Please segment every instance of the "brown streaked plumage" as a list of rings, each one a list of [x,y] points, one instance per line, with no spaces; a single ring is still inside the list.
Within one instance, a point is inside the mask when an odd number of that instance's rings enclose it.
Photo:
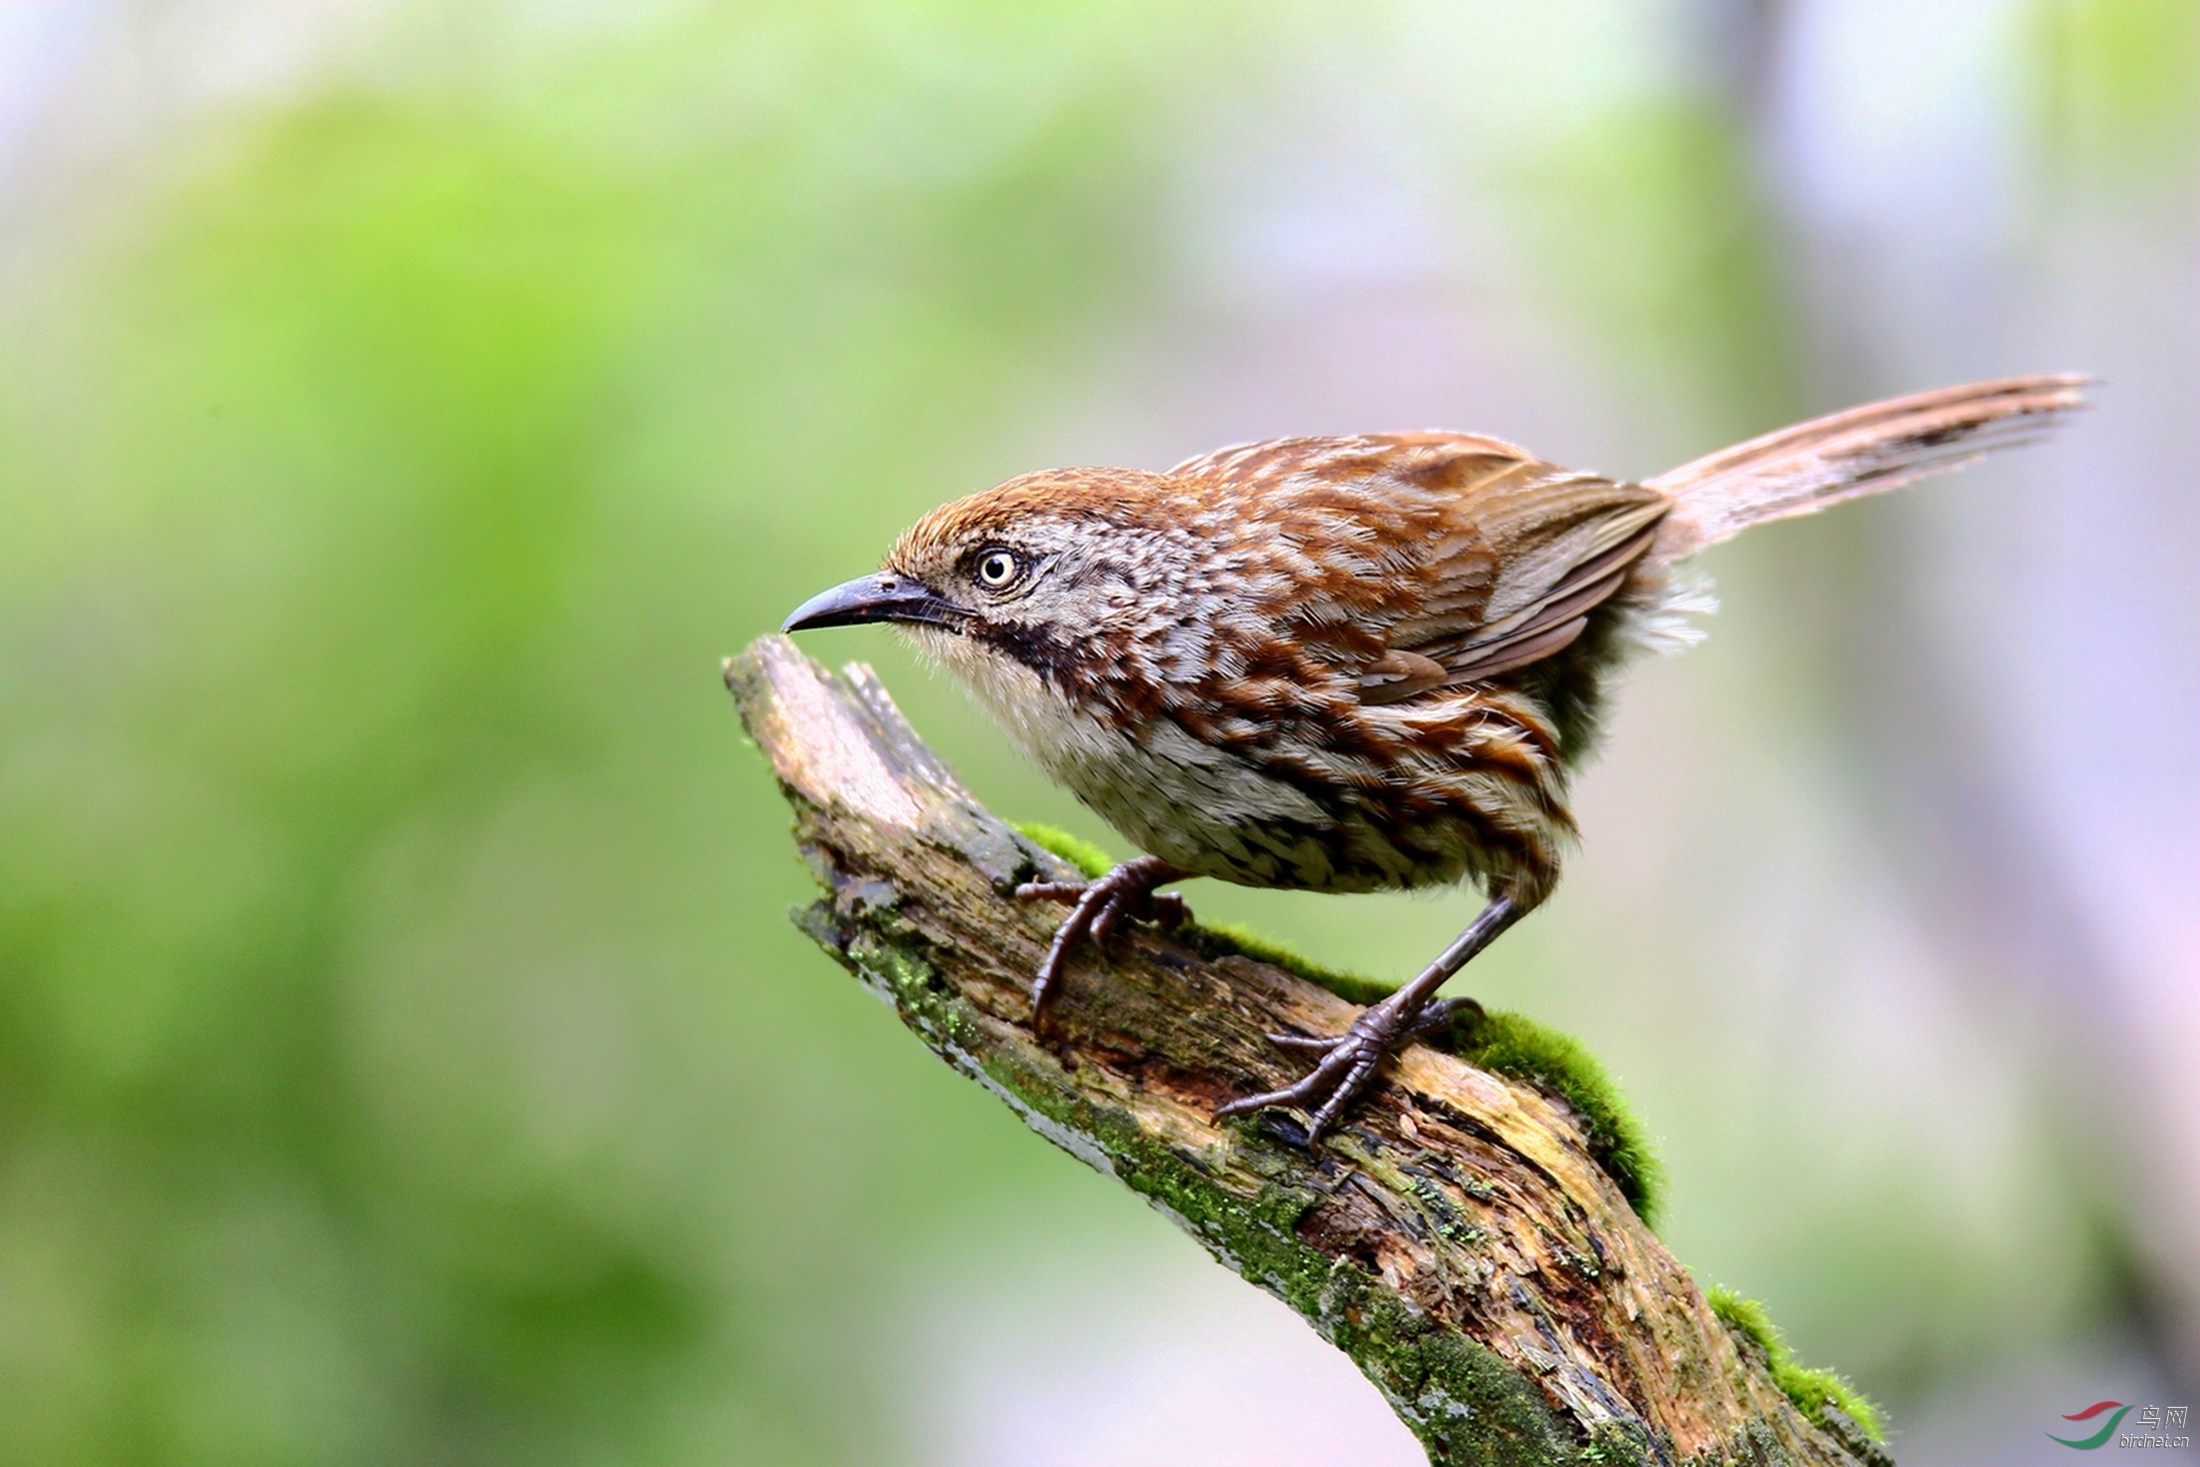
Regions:
[[[1248,885],[1345,892],[1479,882],[1491,897],[1485,912],[1429,968],[1334,1039],[1277,1038],[1323,1057],[1299,1085],[1234,1102],[1225,1113],[1288,1104],[1308,1110],[1310,1142],[1334,1121],[1390,1049],[1450,1016],[1433,993],[1477,951],[1551,892],[1573,830],[1567,779],[1591,748],[1610,677],[1632,651],[1692,641],[1687,615],[1710,606],[1680,568],[1685,558],[1746,528],[1901,484],[2020,440],[2080,403],[2081,378],[2049,376],[1970,384],[1873,404],[1777,431],[1637,484],[1562,468],[1495,439],[1441,431],[1276,440],[1203,454],[1166,472],[1072,468],[1030,474],[932,511],[900,537],[881,572],[828,591],[790,616],[787,629],[879,620],[898,622],[972,690],[1027,755],[1148,853],[1089,885],[1033,884],[1022,895],[1071,903],[1034,985],[1034,1023],[1074,949],[1126,919],[1179,920],[1183,906],[1156,886],[1197,874]]]

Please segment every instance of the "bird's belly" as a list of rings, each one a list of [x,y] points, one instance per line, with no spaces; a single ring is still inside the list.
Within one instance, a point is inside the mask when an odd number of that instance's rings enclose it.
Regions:
[[[1059,762],[1049,771],[1132,842],[1186,871],[1246,885],[1336,891],[1363,891],[1444,880],[1444,873],[1424,871],[1365,826],[1355,813],[1328,810],[1299,788],[1269,776],[1240,756],[1200,746],[1170,723],[1158,734],[1149,729],[1145,746],[1126,746]]]
[[[1467,811],[1423,808],[1404,816],[1367,792],[1332,791],[1319,801],[1302,786],[1261,767],[1257,755],[1198,740],[1166,716],[1142,720],[1135,730],[1067,700],[1027,668],[973,648],[962,637],[926,636],[919,641],[962,679],[1025,755],[1136,845],[1189,873],[1259,887],[1355,892],[1452,884],[1483,868],[1476,823]]]
[[[1265,771],[1252,757],[1200,741],[1165,718],[1146,725],[1135,737],[1097,720],[1067,712],[1057,727],[1026,728],[1025,753],[1135,844],[1189,873],[1257,887],[1356,892],[1447,884],[1461,880],[1473,864],[1472,832],[1466,822],[1443,817],[1420,818],[1403,830],[1360,798],[1320,801],[1299,785]]]

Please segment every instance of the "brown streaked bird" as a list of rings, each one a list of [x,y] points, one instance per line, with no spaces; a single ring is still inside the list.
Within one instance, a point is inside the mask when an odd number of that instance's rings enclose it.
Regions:
[[[1272,440],[1208,453],[1166,471],[1063,469],[1026,475],[931,511],[897,541],[882,570],[822,593],[787,618],[786,631],[859,622],[896,622],[967,685],[1027,756],[1146,852],[1090,883],[1032,883],[1018,895],[1069,905],[1032,987],[1035,1026],[1081,939],[1100,944],[1122,920],[1180,921],[1182,901],[1155,888],[1194,875],[1260,887],[1349,892],[1479,883],[1489,900],[1474,922],[1422,972],[1334,1037],[1271,1036],[1321,1057],[1298,1084],[1224,1105],[1222,1115],[1280,1105],[1304,1110],[1310,1145],[1373,1078],[1385,1054],[1473,1001],[1434,999],[1443,982],[1552,891],[1574,831],[1568,778],[1590,751],[1613,674],[1634,654],[1694,641],[1690,617],[1712,605],[1684,563],[1744,529],[1901,485],[2021,441],[2081,404],[2082,377],[2034,376],[1963,385],[1887,400],[1778,430],[1636,484],[1560,467],[1493,438],[1437,431]]]

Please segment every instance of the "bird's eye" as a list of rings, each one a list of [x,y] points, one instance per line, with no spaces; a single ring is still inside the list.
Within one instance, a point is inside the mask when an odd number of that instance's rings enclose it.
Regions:
[[[1023,565],[1021,557],[1009,550],[997,548],[984,552],[976,561],[976,576],[981,585],[990,590],[1003,590],[1013,584],[1022,575]]]

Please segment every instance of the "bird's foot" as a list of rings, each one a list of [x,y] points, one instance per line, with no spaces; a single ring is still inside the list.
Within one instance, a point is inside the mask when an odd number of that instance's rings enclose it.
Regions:
[[[1470,998],[1436,1001],[1413,1005],[1403,992],[1365,1009],[1343,1035],[1325,1038],[1273,1033],[1266,1037],[1281,1047],[1317,1053],[1323,1056],[1311,1071],[1291,1086],[1234,1101],[1217,1109],[1215,1119],[1276,1107],[1292,1107],[1308,1113],[1305,1143],[1310,1149],[1373,1080],[1384,1058],[1421,1036],[1446,1026],[1461,1012],[1481,1012],[1480,1004]]]
[[[1109,937],[1124,919],[1152,921],[1165,930],[1173,930],[1191,915],[1180,895],[1155,891],[1156,887],[1186,874],[1157,857],[1143,856],[1119,864],[1091,882],[1032,882],[1016,888],[1018,898],[1066,903],[1072,907],[1057,929],[1032,985],[1032,1022],[1035,1030],[1040,1026],[1049,994],[1056,988],[1078,941],[1088,936],[1104,955]]]

